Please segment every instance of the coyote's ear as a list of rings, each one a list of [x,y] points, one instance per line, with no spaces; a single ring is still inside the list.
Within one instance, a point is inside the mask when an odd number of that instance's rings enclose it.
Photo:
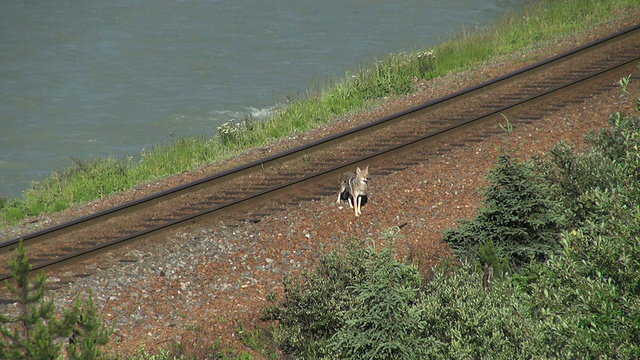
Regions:
[[[356,173],[361,173],[362,171],[358,166],[356,169]]]

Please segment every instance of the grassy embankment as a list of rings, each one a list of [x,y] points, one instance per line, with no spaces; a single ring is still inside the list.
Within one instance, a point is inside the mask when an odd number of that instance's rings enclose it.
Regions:
[[[637,0],[543,0],[533,3],[520,13],[507,15],[493,27],[469,34],[465,33],[432,49],[408,53],[394,54],[365,68],[348,72],[344,78],[329,80],[325,86],[308,91],[307,95],[283,108],[264,121],[256,122],[249,117],[223,124],[214,138],[194,137],[181,138],[171,144],[159,144],[136,159],[99,158],[86,161],[76,161],[67,168],[53,171],[49,177],[40,182],[34,182],[32,188],[24,192],[22,198],[10,199],[0,198],[0,227],[17,222],[26,217],[59,211],[74,205],[133,188],[143,183],[169,176],[239,154],[247,149],[266,145],[284,137],[319,127],[345,115],[362,109],[381,97],[411,93],[415,83],[413,78],[429,79],[453,72],[476,67],[491,58],[540,45],[589,28],[615,18],[625,16],[630,8],[639,9],[640,5]]]

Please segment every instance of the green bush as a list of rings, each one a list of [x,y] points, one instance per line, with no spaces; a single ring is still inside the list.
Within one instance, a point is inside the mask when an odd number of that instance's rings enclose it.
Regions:
[[[574,148],[564,143],[558,144],[550,151],[546,166],[546,178],[550,181],[556,183],[565,209],[564,217],[575,226],[595,217],[602,217],[597,209],[599,205],[595,203],[594,193],[605,192],[614,198],[621,197],[630,197],[636,202],[640,200],[640,194],[637,190],[640,176],[640,119],[636,116],[631,116],[620,113],[614,113],[609,120],[609,127],[596,132],[591,132],[584,137],[589,145],[588,151],[577,153]],[[618,209],[622,216],[625,212],[624,209]]]
[[[511,359],[550,358],[640,358],[640,230],[640,200],[610,184],[613,189],[605,190],[595,189],[581,197],[582,201],[589,199],[591,216],[576,229],[563,232],[560,239],[561,250],[544,263],[534,262],[524,266],[518,274],[495,279],[491,294],[481,290],[481,274],[476,266],[466,265],[453,271],[438,270],[435,277],[425,288],[426,295],[423,304],[423,320],[428,325],[423,335],[429,341],[429,357],[450,359],[469,358]],[[603,170],[595,167],[591,170],[596,173]]]
[[[488,178],[490,185],[484,191],[485,200],[479,214],[474,220],[462,220],[458,227],[447,231],[443,239],[462,257],[476,260],[480,246],[491,240],[501,257],[508,259],[513,265],[520,266],[526,264],[532,259],[543,261],[558,248],[558,238],[561,227],[561,204],[554,198],[555,188],[545,180],[533,162],[516,162],[509,155],[499,155],[497,167],[491,171]]]
[[[427,358],[440,359],[542,359],[557,358],[582,359],[605,358],[640,359],[640,257],[640,206],[626,220],[636,218],[623,226],[611,223],[605,224],[588,223],[586,232],[578,230],[563,233],[561,238],[562,252],[553,255],[546,263],[532,262],[515,275],[495,279],[491,293],[482,290],[482,276],[475,265],[466,264],[455,270],[437,268],[434,278],[426,285],[424,299],[420,305],[421,323],[427,324],[421,335],[429,343]],[[604,212],[610,203],[602,202]]]
[[[421,304],[422,323],[427,324],[421,334],[429,344],[427,358],[434,359],[505,359],[534,358],[537,340],[535,320],[530,317],[529,304],[530,295],[523,291],[519,291],[517,286],[504,279],[495,279],[491,293],[484,291],[482,283],[482,273],[478,271],[476,266],[467,263],[456,269],[441,267],[436,269],[434,278],[426,285],[424,299]]]
[[[621,232],[610,233],[606,226],[590,224],[591,234],[587,235],[580,231],[574,231],[563,235],[564,255],[552,258],[546,266],[540,268],[540,275],[533,285],[534,293],[531,309],[535,309],[534,317],[540,322],[540,330],[542,341],[539,345],[541,349],[545,349],[544,356],[548,358],[614,358],[635,359],[640,358],[640,295],[638,291],[640,278],[640,239],[637,235],[639,229],[637,224]]]
[[[353,286],[363,281],[365,276],[365,268],[363,262],[367,254],[362,243],[348,243],[344,255],[337,251],[321,256],[319,265],[314,272],[305,274],[295,282],[291,277],[284,280],[285,297],[281,303],[266,308],[264,312],[264,319],[278,320],[281,326],[280,333],[280,345],[283,351],[291,354],[296,358],[321,358],[330,355],[325,349],[329,339],[345,324],[338,314],[356,305]]]
[[[417,305],[419,290],[421,286],[421,277],[416,267],[398,261],[389,246],[379,252],[373,247],[367,247],[364,263],[366,277],[363,282],[353,285],[352,288],[356,295],[354,306],[337,314],[344,324],[332,337],[329,344],[333,357],[343,359],[419,359],[425,356],[427,342],[420,336],[420,330],[427,325],[420,319],[420,311]]]
[[[280,322],[279,342],[282,350],[295,358],[305,359],[314,358],[335,358],[336,353],[351,354],[372,354],[379,350],[378,357],[391,352],[414,351],[419,354],[420,350],[411,346],[420,343],[419,339],[413,337],[411,328],[418,324],[411,308],[418,295],[417,290],[420,286],[420,279],[417,270],[412,266],[399,262],[392,257],[391,248],[378,251],[373,247],[355,241],[347,243],[345,251],[333,251],[321,257],[319,267],[296,281],[289,279],[285,280],[285,299],[265,309],[263,318]],[[352,337],[361,336],[368,321],[375,322],[379,314],[368,313],[367,307],[375,305],[377,310],[384,311],[378,306],[393,306],[385,310],[387,316],[371,327],[365,337],[377,339],[387,331],[400,331],[399,337],[388,342],[377,342],[374,350],[371,342],[356,349],[350,347]],[[392,241],[397,234],[397,229],[384,235],[381,241]],[[406,323],[391,324],[395,319]],[[390,325],[396,326],[385,330]],[[386,302],[378,303],[385,298]]]
[[[93,303],[91,294],[85,305],[78,296],[72,308],[63,310],[62,314],[57,314],[53,297],[46,300],[44,292],[46,277],[43,271],[32,283],[29,277],[31,266],[28,261],[22,242],[20,242],[16,256],[10,262],[12,279],[5,282],[17,305],[18,310],[17,314],[0,314],[0,358],[22,360],[30,359],[39,360],[49,359],[53,360],[62,358],[66,348],[66,358],[74,360],[79,359],[88,360],[102,357],[101,347],[107,343],[111,332],[104,327]]]
[[[572,223],[584,221],[589,215],[588,210],[579,208],[582,206],[580,198],[587,192],[593,189],[606,188],[615,183],[617,164],[596,151],[592,151],[582,154],[576,154],[574,147],[562,142],[552,148],[548,155],[550,164],[545,164],[547,174],[546,177],[556,184],[565,209],[564,215],[568,222]]]
[[[637,160],[640,156],[638,152],[638,147],[640,144],[640,119],[636,116],[632,116],[618,112],[611,115],[609,119],[609,127],[603,129],[597,132],[590,132],[585,138],[594,150],[617,162],[621,161]],[[631,174],[637,179],[637,173]],[[640,107],[640,98],[637,103]]]

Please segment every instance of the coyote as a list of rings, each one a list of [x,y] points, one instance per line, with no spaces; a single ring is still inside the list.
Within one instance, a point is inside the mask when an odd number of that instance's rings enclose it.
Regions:
[[[362,170],[358,167],[356,169],[356,173],[351,172],[347,172],[342,175],[340,189],[337,198],[337,203],[346,198],[349,202],[350,207],[354,208],[355,216],[358,217],[361,212],[362,199],[367,197],[369,166]]]

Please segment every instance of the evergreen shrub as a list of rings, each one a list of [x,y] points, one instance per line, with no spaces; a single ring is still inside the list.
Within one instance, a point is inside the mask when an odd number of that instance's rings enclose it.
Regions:
[[[285,281],[285,298],[279,303],[273,305],[264,310],[265,319],[278,320],[280,325],[280,348],[292,357],[301,359],[322,358],[331,359],[336,358],[409,359],[424,352],[423,342],[417,335],[421,326],[415,305],[419,297],[421,278],[416,267],[396,260],[393,244],[387,244],[385,248],[378,250],[374,246],[354,241],[347,244],[344,253],[335,250],[321,257],[319,267],[296,281],[289,279]],[[397,234],[397,228],[384,236],[382,241],[393,240]]]
[[[368,255],[362,243],[353,241],[347,244],[344,254],[334,251],[320,257],[319,264],[313,272],[305,273],[299,279],[285,278],[284,283],[285,297],[280,303],[267,307],[263,313],[265,319],[272,320],[278,320],[280,324],[280,346],[283,351],[290,354],[296,358],[320,358],[328,356],[327,346],[329,339],[345,324],[338,313],[356,306],[356,298],[353,286],[364,281],[366,269],[362,260]]]
[[[342,359],[419,359],[426,355],[427,342],[419,333],[426,325],[421,319],[418,303],[421,284],[421,277],[416,267],[398,261],[394,256],[393,249],[388,247],[377,252],[375,247],[368,247],[364,263],[366,276],[363,282],[351,286],[355,294],[355,306],[338,313],[344,325],[331,337],[329,347],[335,357]]]
[[[102,357],[101,347],[107,343],[111,332],[104,327],[93,303],[91,294],[86,304],[78,296],[71,309],[63,309],[61,314],[57,313],[53,296],[47,299],[45,295],[46,276],[43,272],[36,276],[33,282],[28,278],[31,268],[21,241],[16,256],[10,262],[12,279],[4,281],[17,304],[17,312],[0,314],[0,358],[10,360],[41,360],[52,359],[90,360]]]
[[[484,191],[485,200],[476,219],[461,221],[457,228],[448,230],[443,238],[461,257],[475,261],[480,247],[491,239],[500,256],[508,259],[511,264],[517,266],[525,265],[532,259],[543,261],[558,248],[558,240],[562,220],[560,203],[554,198],[555,188],[550,183],[546,182],[536,166],[533,162],[517,162],[511,156],[503,154],[498,157],[497,167],[491,171],[488,177],[490,184]]]

